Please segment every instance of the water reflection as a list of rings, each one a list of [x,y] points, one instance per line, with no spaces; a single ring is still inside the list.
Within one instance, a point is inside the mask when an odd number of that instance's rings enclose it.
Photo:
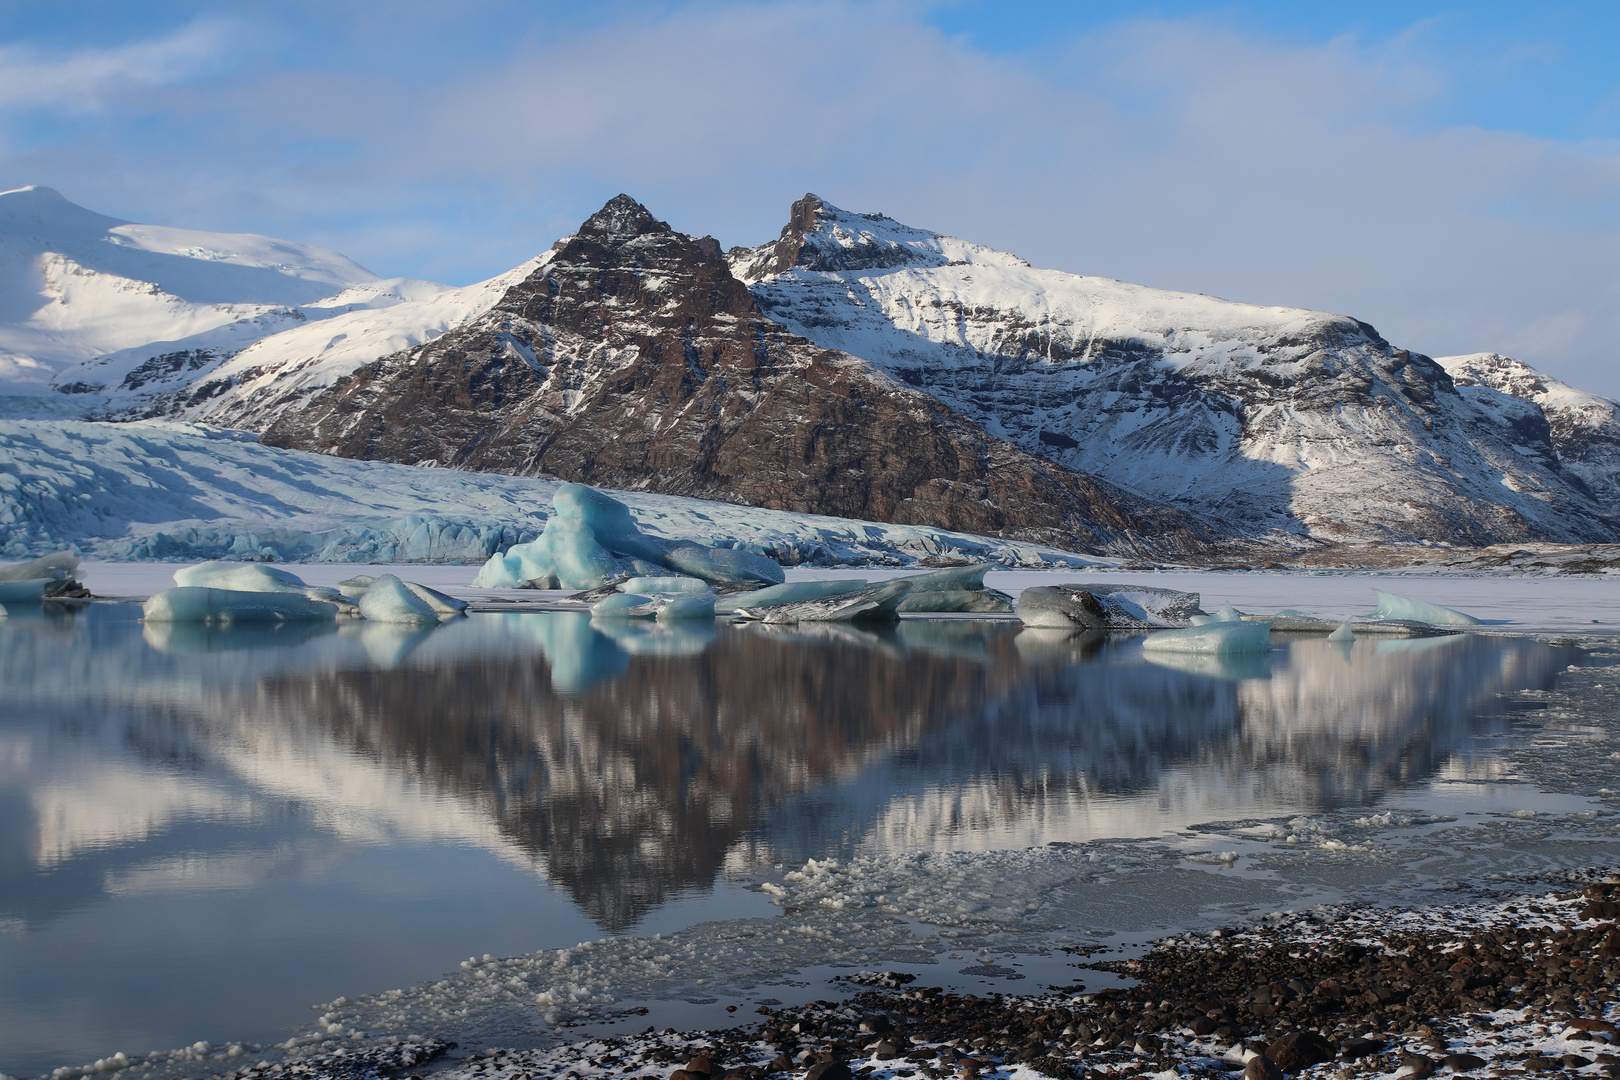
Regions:
[[[333,845],[449,844],[523,867],[611,932],[632,928],[670,898],[708,888],[740,851],[789,860],[869,849],[980,847],[1123,835],[1151,836],[1203,820],[1370,804],[1433,773],[1501,722],[1491,704],[1501,690],[1548,688],[1571,654],[1530,640],[1472,637],[1339,644],[1303,638],[1264,658],[1145,657],[1133,642],[970,621],[907,621],[895,628],[670,626],[569,614],[486,615],[427,630],[369,625],[214,628],[138,624],[133,608],[95,607],[0,622],[0,915],[34,927],[91,904],[167,889],[246,887]]]

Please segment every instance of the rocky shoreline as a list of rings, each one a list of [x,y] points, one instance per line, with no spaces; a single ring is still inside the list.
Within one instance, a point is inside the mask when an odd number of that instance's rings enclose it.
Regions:
[[[1547,1073],[1620,1077],[1615,984],[1620,972],[1620,874],[1605,869],[1570,872],[1561,888],[1503,899],[1411,909],[1327,907],[1227,929],[1161,939],[1139,955],[1078,954],[1075,984],[1032,995],[954,993],[916,985],[913,976],[869,971],[849,976],[849,996],[790,1007],[759,1006],[760,1022],[726,1030],[648,1033],[535,1050],[486,1050],[462,1060],[437,1062],[436,1080],[579,1080],[615,1076],[667,1080],[850,1079],[1067,1080],[1192,1076],[1275,1080],[1284,1075],[1333,1080],[1454,1074],[1489,1077]],[[1082,980],[1095,971],[1128,976],[1136,985],[1089,991]],[[354,1069],[303,1062],[300,1076],[358,1075]],[[226,1074],[235,1080],[277,1075],[275,1068]]]

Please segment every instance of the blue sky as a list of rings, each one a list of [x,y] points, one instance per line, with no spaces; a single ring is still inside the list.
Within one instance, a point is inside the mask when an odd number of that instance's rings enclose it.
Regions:
[[[1589,389],[1620,397],[1620,4],[836,2],[560,5],[528,2],[87,3],[0,5],[0,187],[47,183],[82,205],[132,220],[269,234],[335,247],[380,273],[463,283],[499,273],[538,251],[621,190],[680,228],[739,245],[773,237],[803,192],[1017,252],[1039,265],[1252,301],[1344,311],[1374,323],[1394,342],[1432,355],[1494,348]]]

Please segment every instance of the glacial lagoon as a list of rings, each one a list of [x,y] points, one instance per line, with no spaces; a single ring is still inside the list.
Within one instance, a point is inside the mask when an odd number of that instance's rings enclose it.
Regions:
[[[1395,873],[1379,855],[1474,820],[1491,830],[1497,857],[1454,843],[1456,865],[1533,867],[1614,854],[1613,813],[1598,791],[1556,790],[1513,764],[1525,717],[1540,715],[1565,681],[1614,657],[1532,637],[1465,635],[1409,640],[1280,640],[1273,654],[1228,659],[1143,653],[1135,640],[1024,629],[1012,621],[906,619],[894,628],[610,625],[577,613],[479,614],[424,631],[367,624],[224,628],[142,625],[136,604],[15,610],[0,632],[0,1073],[28,1077],[114,1053],[277,1043],[312,1024],[312,1006],[431,983],[468,962],[603,941],[650,960],[617,986],[611,963],[592,968],[598,999],[745,1003],[781,989],[782,965],[937,964],[944,982],[975,959],[1035,953],[1059,932],[1115,933],[1257,911],[1285,896],[1334,898]],[[502,1031],[540,1037],[560,1018],[534,986],[510,996]],[[410,1013],[359,1004],[373,1035],[389,1023],[432,1024],[447,1013],[442,995]],[[773,956],[739,938],[775,934],[790,917],[810,951]],[[704,971],[670,970],[668,941],[696,934]],[[1602,736],[1589,731],[1558,752],[1590,758]],[[585,994],[578,1010],[606,1023],[613,1009]],[[1428,849],[1408,859],[1424,873],[1446,873]]]

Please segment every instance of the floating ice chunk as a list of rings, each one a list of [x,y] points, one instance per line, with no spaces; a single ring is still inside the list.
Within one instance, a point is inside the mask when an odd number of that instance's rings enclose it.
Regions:
[[[712,548],[689,542],[670,541],[640,533],[626,505],[582,484],[563,484],[553,498],[553,512],[539,538],[490,557],[473,582],[477,587],[514,588],[530,585],[577,590],[595,589],[625,574],[654,574],[663,568],[714,583],[745,581],[782,582],[782,568],[773,561],[745,550]]]
[[[308,584],[290,572],[258,563],[237,563],[225,561],[210,561],[175,571],[173,576],[177,586],[264,593],[283,592],[305,596],[312,599],[339,603],[341,608],[348,599],[339,590]]]
[[[361,615],[369,622],[403,624],[437,624],[440,614],[432,603],[420,596],[395,575],[385,574],[376,578],[358,602]]]
[[[984,588],[984,575],[995,565],[986,563],[945,569],[907,578],[911,588],[899,607],[902,612],[954,612],[1009,613],[1014,610],[1011,598],[1005,594]]]
[[[442,616],[464,614],[469,605],[467,602],[414,582],[403,582],[404,586],[418,598],[433,608],[435,612]]]
[[[336,587],[339,593],[349,599],[358,601],[376,579],[373,575],[358,575],[339,582]]]
[[[17,580],[0,580],[0,603],[36,603],[43,600],[47,587],[54,583],[55,578],[40,578]]]
[[[615,593],[606,597],[591,607],[591,618],[633,618],[652,617],[656,615],[656,608],[650,595],[634,593]]]
[[[1150,651],[1220,654],[1270,652],[1270,623],[1261,621],[1248,622],[1219,622],[1149,634],[1143,641],[1143,650]]]
[[[143,603],[143,617],[150,622],[252,622],[336,619],[339,606],[330,602],[312,599],[293,592],[253,592],[192,586],[181,586],[158,593]]]
[[[698,595],[669,595],[658,608],[656,618],[661,623],[703,619],[712,621],[715,616],[714,594],[709,593]]]
[[[1413,598],[1401,596],[1374,589],[1377,605],[1372,618],[1419,622],[1442,626],[1470,626],[1479,624],[1480,620],[1462,612]]]
[[[1234,608],[1230,602],[1224,602],[1213,618],[1219,622],[1242,622],[1244,617],[1243,613]]]
[[[26,562],[0,567],[0,582],[39,579],[60,579],[70,577],[76,572],[80,559],[68,551],[54,553]]]
[[[738,608],[737,614],[771,623],[880,621],[893,622],[899,619],[899,606],[909,591],[910,585],[908,579],[897,579],[878,586],[850,593],[756,609]]]
[[[1334,642],[1353,642],[1356,638],[1351,620],[1345,620],[1339,627],[1329,634],[1327,640]]]
[[[871,588],[867,579],[838,579],[794,582],[769,586],[753,591],[719,597],[716,602],[716,613],[727,614],[743,608],[756,609],[859,592]]]
[[[743,582],[781,583],[784,579],[782,568],[775,561],[741,548],[716,548],[690,543],[673,544],[659,561],[670,568],[717,584]]]
[[[621,592],[648,594],[670,594],[675,593],[698,594],[712,594],[712,589],[707,582],[697,578],[686,576],[663,576],[659,577],[631,577],[617,584],[617,589]]]
[[[1026,626],[1052,628],[1137,629],[1171,626],[1189,626],[1195,616],[1202,616],[1199,594],[1143,586],[1100,583],[1096,584],[1067,584],[1026,589],[1019,597],[1015,611]]]

